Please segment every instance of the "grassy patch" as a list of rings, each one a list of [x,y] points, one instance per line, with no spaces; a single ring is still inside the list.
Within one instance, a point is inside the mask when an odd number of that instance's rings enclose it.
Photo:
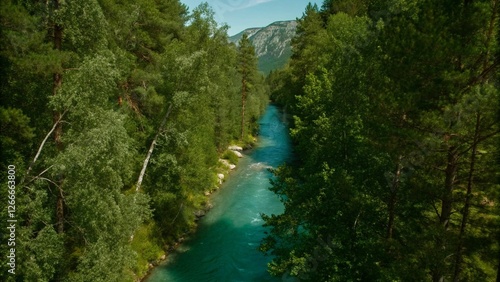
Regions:
[[[161,243],[155,238],[159,238],[158,232],[156,226],[154,222],[150,222],[145,224],[144,224],[138,229],[134,235],[134,238],[131,244],[132,248],[137,254],[137,259],[136,266],[134,271],[138,277],[143,277],[147,273],[148,269],[148,264],[159,259],[164,253],[161,247]]]
[[[226,150],[222,156],[223,159],[226,159],[231,163],[236,165],[238,163],[239,159],[231,150]]]

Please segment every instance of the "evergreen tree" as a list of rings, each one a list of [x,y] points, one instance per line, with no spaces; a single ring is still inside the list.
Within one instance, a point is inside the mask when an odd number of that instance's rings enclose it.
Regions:
[[[461,5],[433,1],[397,3],[388,1],[344,3],[340,1],[325,1],[319,20],[317,12],[309,6],[300,22],[291,66],[297,82],[293,92],[294,123],[291,130],[298,160],[294,165],[278,168],[272,189],[281,196],[286,208],[283,215],[263,216],[273,232],[263,242],[262,249],[277,256],[270,265],[270,272],[276,275],[289,275],[310,281],[382,280],[421,281],[443,281],[492,280],[495,275],[497,240],[490,234],[498,232],[498,214],[490,200],[496,197],[498,164],[494,161],[497,150],[493,144],[499,139],[498,122],[498,46],[493,35],[498,33],[498,3],[485,1],[465,2]],[[310,54],[317,54],[317,66],[312,67]],[[307,33],[302,32],[313,22],[318,23]]]
[[[241,135],[240,139],[243,141],[245,137],[245,128],[246,124],[245,115],[245,107],[250,93],[251,93],[256,77],[255,71],[256,71],[257,60],[255,54],[255,50],[248,37],[247,34],[243,34],[243,35],[238,44],[238,71],[241,76]]]
[[[2,281],[131,281],[145,274],[147,264],[161,257],[161,249],[194,228],[194,212],[204,207],[206,201],[204,193],[215,185],[218,154],[223,152],[229,143],[239,137],[239,81],[237,67],[237,49],[227,41],[227,26],[218,26],[208,5],[203,5],[188,14],[187,7],[177,1],[109,1],[105,0],[55,1],[7,1],[0,7],[2,40],[0,44],[1,135],[1,167],[15,164],[19,179],[16,200],[18,220],[16,253],[19,257],[15,278],[4,271],[0,276]],[[267,102],[264,88],[255,80],[255,100],[248,100],[249,116],[254,119],[260,112],[255,110]]]

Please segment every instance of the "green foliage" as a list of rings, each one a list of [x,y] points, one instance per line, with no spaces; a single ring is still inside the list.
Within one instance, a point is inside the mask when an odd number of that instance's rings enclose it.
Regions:
[[[262,76],[258,74],[257,67],[257,60],[254,48],[249,39],[247,34],[243,34],[238,44],[237,70],[241,76],[241,130],[240,141],[246,141],[247,134],[256,134],[257,118],[263,111],[264,106],[267,102],[267,90],[262,87],[264,84],[264,80]]]
[[[100,7],[97,0],[85,0],[81,1],[61,1],[60,6],[54,16],[55,17],[54,21],[59,24],[65,27],[65,44],[69,46],[65,47],[80,55],[90,54],[106,47],[106,31],[108,30],[106,27],[106,20]]]
[[[24,246],[22,245],[21,250],[17,254],[19,258],[24,257],[24,255],[30,255],[30,259],[26,263],[26,269],[24,276],[26,280],[50,281],[56,271],[56,263],[60,261],[64,251],[62,238],[56,232],[52,227],[46,226],[42,229],[41,229],[35,237],[30,238],[30,242]],[[23,228],[21,232],[29,231]]]
[[[292,276],[305,281],[443,281],[495,280],[498,254],[499,212],[493,199],[498,199],[498,148],[499,132],[498,45],[494,34],[498,34],[498,7],[486,1],[453,5],[441,1],[325,1],[321,10],[309,4],[299,24],[290,68],[270,74],[271,97],[291,110],[294,116],[290,130],[298,160],[293,164],[276,169],[272,190],[281,196],[286,211],[280,215],[264,215],[265,222],[272,228],[269,236],[262,241],[261,250],[275,256],[268,269],[274,275]]]
[[[222,159],[226,159],[227,160],[231,163],[236,165],[238,163],[239,159],[234,152],[230,150],[226,150],[222,156]]]
[[[0,156],[1,161],[0,166],[2,169],[7,170],[8,165],[15,163],[22,159],[22,157],[30,153],[29,150],[32,140],[34,137],[33,128],[29,126],[31,120],[19,109],[6,108],[0,107],[0,145],[2,149]]]
[[[149,263],[156,260],[161,257],[164,252],[161,248],[161,240],[158,240],[157,228],[154,222],[149,222],[151,223],[146,223],[139,227],[135,233],[135,235],[131,245],[132,250],[136,252],[137,256],[136,265],[134,271],[140,278],[145,275],[149,268]]]
[[[202,208],[206,201],[203,192],[215,186],[218,159],[229,143],[240,136],[240,81],[237,47],[227,42],[227,26],[218,26],[214,19],[214,13],[206,3],[188,14],[187,7],[177,1],[117,1],[100,0],[66,1],[55,0],[30,3],[26,1],[8,1],[0,7],[1,29],[0,56],[1,128],[0,139],[2,168],[14,163],[19,180],[16,201],[19,222],[17,251],[20,257],[16,271],[16,280],[23,281],[130,281],[145,273],[145,266],[162,254],[161,248],[194,229],[195,211]],[[252,97],[248,98],[247,133],[255,132],[258,118],[267,102],[267,90],[261,77],[252,80]],[[136,185],[146,156],[150,156],[141,189]],[[0,280],[8,280],[9,274],[5,271],[0,274]],[[247,71],[253,74],[258,71],[252,64]]]

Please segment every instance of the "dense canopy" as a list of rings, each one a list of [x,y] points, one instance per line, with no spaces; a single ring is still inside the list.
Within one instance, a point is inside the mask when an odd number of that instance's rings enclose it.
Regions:
[[[431,0],[389,1],[357,1],[330,0],[320,7],[309,4],[299,22],[297,35],[293,42],[293,56],[288,68],[272,73],[268,78],[274,100],[281,103],[293,116],[291,131],[297,160],[274,171],[273,189],[281,198],[287,210],[281,215],[265,215],[266,224],[273,230],[261,246],[262,250],[276,256],[269,266],[270,273],[283,277],[311,281],[495,281],[499,264],[500,202],[500,0],[435,1]]]
[[[221,164],[217,161],[231,142],[247,144],[257,127],[256,121],[267,103],[267,95],[262,78],[253,64],[245,67],[245,74],[252,76],[252,87],[245,87],[245,114],[242,115],[241,55],[236,45],[228,42],[227,26],[219,26],[214,20],[214,13],[206,3],[189,12],[178,0],[155,1],[145,0],[79,0],[17,1],[2,1],[0,8],[1,38],[0,42],[1,144],[0,167],[5,172],[10,165],[16,168],[16,255],[15,276],[5,270],[0,273],[0,281],[132,281],[144,275],[150,263],[159,259],[182,235],[193,230],[196,211],[206,208],[207,201],[206,192],[214,189]],[[1,221],[6,222],[7,201],[2,201]],[[11,246],[1,243],[0,250],[4,258]],[[2,197],[8,195],[7,185],[2,185]],[[2,242],[7,242],[8,233],[1,232]],[[7,173],[2,174],[2,183],[7,183]],[[251,58],[256,55],[247,51],[245,56]]]

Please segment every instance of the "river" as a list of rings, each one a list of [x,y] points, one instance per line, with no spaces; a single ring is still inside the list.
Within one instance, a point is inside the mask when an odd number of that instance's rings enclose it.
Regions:
[[[220,190],[212,195],[211,201],[214,207],[199,223],[197,232],[168,257],[166,263],[157,267],[151,274],[146,282],[156,282],[241,281],[280,281],[272,277],[267,273],[267,263],[271,260],[258,251],[260,241],[265,235],[266,228],[262,227],[263,221],[260,214],[280,214],[283,210],[283,206],[276,195],[269,190],[269,179],[272,175],[266,168],[278,166],[290,158],[291,154],[291,147],[287,129],[282,115],[276,106],[270,105],[260,121],[260,133],[258,145],[250,154],[241,159],[236,169],[222,186]]]

